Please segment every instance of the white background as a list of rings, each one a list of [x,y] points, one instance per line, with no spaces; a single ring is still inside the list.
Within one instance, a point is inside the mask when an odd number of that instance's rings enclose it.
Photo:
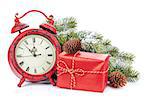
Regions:
[[[149,0],[73,0],[14,0],[1,0],[0,5],[0,98],[11,98],[18,99],[20,98],[25,99],[30,98],[28,99],[35,98],[51,99],[54,97],[64,98],[67,96],[70,98],[77,98],[79,97],[92,98],[96,97],[100,99],[110,99],[114,98],[118,99],[123,98],[123,99],[132,98],[142,98],[146,95],[148,98],[150,79],[149,81],[150,64],[149,66],[150,44],[150,4]],[[136,56],[136,59],[134,63],[135,68],[140,71],[141,75],[140,80],[136,83],[128,83],[125,87],[118,89],[107,87],[104,93],[100,93],[62,89],[48,85],[41,84],[25,85],[28,83],[24,83],[25,86],[20,88],[16,87],[19,80],[12,72],[9,66],[7,59],[7,52],[10,45],[13,40],[18,34],[10,34],[11,29],[14,24],[13,19],[16,12],[20,12],[20,15],[32,9],[40,10],[44,12],[49,15],[49,14],[53,14],[56,19],[63,17],[73,16],[77,18],[78,23],[78,30],[88,30],[103,33],[104,37],[112,40],[112,44],[118,47],[123,51],[133,52]],[[26,17],[21,21],[28,23],[32,27],[37,28],[39,24],[45,21],[45,18],[40,15],[36,13]]]

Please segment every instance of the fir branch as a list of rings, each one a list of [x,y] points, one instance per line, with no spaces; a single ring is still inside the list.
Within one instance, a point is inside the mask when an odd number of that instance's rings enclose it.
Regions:
[[[66,19],[67,21],[67,28],[75,28],[77,25],[76,19],[74,17],[71,17]]]
[[[58,32],[67,31],[67,30],[76,28],[77,24],[76,19],[73,17],[67,17],[69,18],[64,18],[57,20],[56,20],[54,25]]]
[[[139,78],[139,72],[133,69],[133,67],[129,66],[125,68],[124,73],[127,78],[128,81],[130,82],[134,82],[138,80]]]
[[[103,38],[102,34],[96,33],[95,34],[93,37],[98,40],[103,40]]]
[[[110,64],[110,68],[109,72],[119,71],[123,73],[123,75],[125,71],[125,67],[119,66],[117,63],[115,66],[111,66]]]
[[[119,49],[118,48],[113,46],[109,46],[108,48],[108,52],[107,50],[108,54],[109,54],[113,57],[117,57],[119,53]]]
[[[86,31],[80,31],[76,34],[78,34],[79,38],[83,40],[84,38],[85,40],[88,34]]]
[[[67,34],[68,36],[68,40],[71,39],[75,39],[75,38],[79,39],[79,37],[76,31],[69,31],[71,32]]]
[[[111,41],[108,39],[104,40],[103,40],[102,44],[105,46],[111,46]]]
[[[67,37],[67,35],[65,34],[59,34],[61,35],[57,35],[57,38],[61,46],[68,40]]]
[[[94,44],[91,42],[86,42],[82,43],[82,51],[89,52],[94,52],[95,54],[96,50],[95,52]]]
[[[120,52],[122,53],[119,53],[118,57],[122,59],[130,64],[132,64],[133,60],[134,62],[135,56],[135,55],[131,53],[124,52]]]
[[[75,30],[73,29],[69,29],[69,30],[61,32],[57,35],[57,38],[61,46],[70,39],[74,39],[75,38],[79,39],[79,37]]]

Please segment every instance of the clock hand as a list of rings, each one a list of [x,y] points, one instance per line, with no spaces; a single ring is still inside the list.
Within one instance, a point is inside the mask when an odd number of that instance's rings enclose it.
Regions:
[[[34,53],[38,50],[34,47],[33,46],[32,50],[24,44],[24,45],[29,51],[32,55],[30,55],[35,57],[38,56]]]
[[[30,49],[24,44],[24,46],[28,49],[31,54],[32,54],[32,50]]]
[[[32,51],[33,56],[36,57],[37,55],[36,54],[37,50],[35,46],[33,46]],[[40,53],[38,56],[41,55]]]
[[[38,54],[35,56],[40,56],[42,54]]]
[[[32,53],[33,51],[34,55],[37,50],[34,46],[31,51]]]
[[[19,56],[22,57],[33,57],[33,55],[27,55],[25,56]]]
[[[32,57],[35,56],[33,57],[39,56],[42,54],[38,54],[36,55],[35,53],[34,55],[30,55],[22,56],[17,56],[20,57]]]
[[[41,56],[41,54],[35,54],[35,58],[37,56]]]

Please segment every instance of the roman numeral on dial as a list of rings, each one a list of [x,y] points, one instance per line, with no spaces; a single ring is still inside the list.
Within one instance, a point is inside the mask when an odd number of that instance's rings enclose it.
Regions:
[[[21,47],[18,48],[23,50],[23,48]]]
[[[48,60],[46,63],[50,65],[51,65],[51,64]]]
[[[44,49],[46,49],[50,48],[50,46],[49,46]]]
[[[45,72],[45,68],[43,67],[42,68]]]
[[[36,38],[33,38],[33,42],[34,44],[36,40],[34,39]]]
[[[52,54],[48,54],[48,56],[52,56]]]
[[[27,66],[26,71],[29,71],[30,68],[28,67]]]
[[[24,42],[28,45],[28,42],[25,40]]]
[[[23,61],[18,64],[21,66],[25,63]]]
[[[43,40],[41,40],[40,45],[43,43]]]
[[[38,70],[34,69],[34,73],[37,73],[37,71]]]
[[[17,57],[22,57],[22,55],[17,55]]]

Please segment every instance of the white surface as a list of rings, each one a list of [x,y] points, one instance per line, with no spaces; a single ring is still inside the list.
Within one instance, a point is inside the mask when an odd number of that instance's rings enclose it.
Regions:
[[[0,97],[7,98],[11,98],[18,99],[20,98],[25,99],[29,97],[31,99],[31,97],[36,98],[41,98],[46,99],[54,97],[64,98],[65,96],[69,96],[69,98],[75,98],[83,96],[83,97],[92,98],[96,97],[100,99],[110,99],[114,98],[118,99],[123,98],[123,99],[132,98],[141,98],[145,96],[150,96],[148,95],[149,89],[149,74],[150,68],[149,64],[150,46],[149,42],[150,42],[149,36],[150,32],[150,6],[149,0],[73,0],[15,0],[1,0],[0,7],[0,50],[1,48],[0,55]],[[10,34],[11,27],[14,25],[13,21],[15,12],[22,14],[31,9],[37,9],[42,11],[48,14],[53,14],[56,19],[60,17],[73,16],[77,18],[79,22],[78,27],[79,30],[90,30],[102,33],[104,37],[112,40],[112,44],[118,47],[122,50],[132,52],[136,55],[136,59],[134,65],[135,68],[140,71],[141,75],[141,79],[136,83],[128,83],[127,86],[120,89],[115,89],[107,87],[104,93],[98,93],[82,91],[78,91],[62,89],[48,85],[39,84],[27,85],[21,88],[16,87],[19,80],[11,71],[7,60],[7,53],[9,46],[13,40],[18,34]],[[28,16],[22,21],[27,23],[31,26],[37,26],[44,21],[44,17],[40,16],[40,14],[33,14],[30,16]],[[58,97],[62,95],[64,97]]]

